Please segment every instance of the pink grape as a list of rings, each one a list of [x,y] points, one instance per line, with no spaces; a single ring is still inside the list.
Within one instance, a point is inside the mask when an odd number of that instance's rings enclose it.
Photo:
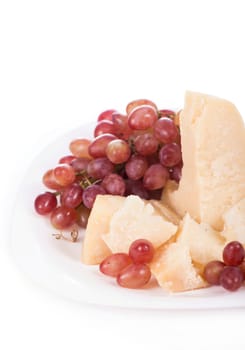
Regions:
[[[153,107],[148,105],[142,105],[144,106],[140,106],[133,109],[128,116],[128,123],[131,128],[135,130],[146,130],[152,127],[157,120],[158,116],[157,115],[157,110]]]
[[[76,139],[71,142],[69,146],[71,153],[76,157],[80,158],[82,157],[87,158],[91,158],[90,154],[89,153],[89,147],[91,143],[91,141],[87,139],[83,138],[81,139]]]
[[[65,163],[71,165],[72,161],[76,159],[76,157],[72,155],[68,155],[66,156],[65,156],[59,159],[59,162],[60,164]]]
[[[135,263],[149,263],[153,259],[154,253],[154,248],[151,242],[145,239],[140,239],[136,240],[130,245],[129,250],[129,255]]]
[[[163,118],[158,119],[155,124],[154,127],[154,135],[158,141],[168,144],[176,141],[178,134],[178,129],[174,123],[170,118],[166,117],[161,117]]]
[[[172,117],[176,115],[176,113],[172,110],[165,109],[161,109],[160,111],[159,109],[159,115],[162,117]]]
[[[169,173],[167,169],[160,164],[152,164],[146,171],[143,179],[143,183],[144,187],[148,190],[156,190],[164,187],[166,183],[169,178]]]
[[[101,113],[100,114],[97,119],[98,122],[104,120],[110,120],[111,122],[112,118],[112,114],[116,112],[116,110],[114,109],[111,109],[104,111]]]
[[[106,156],[106,148],[109,142],[118,138],[114,135],[110,134],[103,134],[99,136],[98,136],[94,139],[90,145],[88,150],[91,157],[95,158],[104,157]]]
[[[151,277],[151,272],[149,267],[145,264],[130,264],[125,268],[121,271],[117,277],[117,283],[122,287],[126,288],[137,289],[142,287],[146,285],[149,281]]]
[[[76,223],[82,228],[86,228],[87,226],[88,221],[91,210],[87,208],[83,205],[81,205],[76,209],[77,215],[77,219]]]
[[[222,262],[217,260],[213,260],[206,264],[203,274],[204,279],[211,285],[219,285],[220,283],[220,276],[225,266],[226,265]]]
[[[126,107],[126,111],[128,115],[133,109],[135,109],[137,107],[144,105],[152,106],[153,107],[157,110],[157,107],[155,103],[147,99],[138,99],[133,101],[131,101]]]
[[[109,142],[106,148],[106,155],[111,162],[115,164],[118,164],[126,162],[129,159],[131,152],[130,148],[127,142],[123,140],[117,139]]]
[[[140,155],[132,155],[130,159],[128,161],[125,166],[125,170],[128,177],[133,180],[138,180],[143,177],[148,167],[148,163],[146,158]]]
[[[74,224],[75,224],[77,217],[76,210],[73,208],[69,208],[62,206],[55,208],[52,212],[50,217],[51,223],[56,229],[60,229],[61,230],[69,227]]]
[[[125,179],[126,186],[126,190],[125,194],[126,196],[131,195],[136,195],[143,199],[147,199],[146,200],[150,199],[150,197],[148,191],[145,189],[141,180],[135,180],[127,179],[126,181]]]
[[[99,121],[96,126],[94,132],[94,137],[96,137],[107,133],[114,134],[115,134],[115,128],[113,122],[109,120],[101,120],[103,121]]]
[[[175,143],[169,143],[171,144],[167,144],[162,147],[159,152],[159,160],[162,165],[168,167],[173,167],[178,164],[181,160],[182,158],[181,149],[179,145]]]
[[[115,112],[112,116],[112,120],[114,125],[114,129],[115,135],[119,138],[124,140],[128,140],[131,135],[132,135],[133,131],[129,126],[128,123],[128,117],[119,113]]]
[[[126,189],[126,185],[124,180],[120,175],[116,174],[110,174],[106,176],[105,176],[101,184],[108,194],[124,196]]]
[[[230,291],[235,291],[240,288],[244,280],[244,275],[242,270],[237,266],[225,266],[220,275],[220,277],[219,281],[221,286],[226,289]]]
[[[41,215],[45,215],[50,213],[57,205],[57,199],[55,194],[50,192],[45,192],[45,193],[38,195],[35,200],[34,205],[36,212]]]
[[[178,184],[181,178],[182,172],[182,164],[178,165],[178,164],[172,168],[169,169],[170,177],[170,179],[176,181]]]
[[[146,156],[152,155],[153,154],[157,152],[158,146],[159,143],[153,135],[149,133],[143,133],[145,134],[138,135],[135,139],[134,143],[136,151],[141,155]]]
[[[103,158],[98,158],[91,160],[87,167],[87,171],[88,175],[94,179],[102,179],[107,175],[111,174],[114,170],[114,165],[105,157],[101,157]]]
[[[44,185],[48,188],[56,191],[61,189],[63,187],[59,184],[58,184],[56,180],[54,174],[54,170],[52,169],[48,169],[43,176],[42,180]]]
[[[122,270],[132,263],[132,260],[127,253],[116,253],[109,256],[103,260],[100,264],[99,268],[102,273],[109,276],[113,277],[117,277]]]
[[[90,209],[92,208],[95,201],[97,195],[102,195],[106,194],[106,192],[104,188],[101,185],[93,184],[84,189],[83,194],[83,203],[86,207]]]
[[[84,158],[74,158],[76,159],[72,160],[71,165],[75,171],[76,172],[88,171],[87,170],[88,165],[91,160],[92,159]]]
[[[228,265],[236,266],[240,265],[243,261],[245,257],[245,251],[243,246],[240,242],[236,241],[231,241],[224,247],[223,252],[223,259],[225,264]]]
[[[61,164],[54,168],[54,176],[55,180],[59,185],[63,186],[67,186],[74,182],[75,180],[75,172],[72,166],[67,164]]]
[[[69,208],[75,208],[79,206],[82,202],[82,200],[83,190],[79,184],[75,183],[72,184],[64,189],[61,194],[61,202],[62,206],[65,206]]]

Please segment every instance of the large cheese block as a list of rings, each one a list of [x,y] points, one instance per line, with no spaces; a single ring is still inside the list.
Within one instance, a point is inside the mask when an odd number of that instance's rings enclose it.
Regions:
[[[245,130],[242,118],[235,106],[231,103],[225,100],[211,96],[187,91],[185,98],[185,105],[183,110],[180,115],[180,124],[183,164],[182,176],[178,190],[169,194],[169,204],[183,217],[186,212],[190,213],[191,217],[200,222],[206,222],[218,230],[222,230],[223,226],[222,214],[241,199],[245,197]]]
[[[188,246],[192,260],[202,270],[205,265],[209,262],[213,260],[222,260],[222,254],[225,243],[224,239],[219,232],[215,231],[209,224],[205,223],[198,223],[191,218],[189,214],[186,214],[180,226],[179,232],[178,236],[177,241]]]
[[[245,245],[245,198],[241,200],[232,207],[225,212],[223,216],[224,224],[224,230],[222,234],[226,239],[227,241],[231,241],[236,240],[240,242],[244,245]]]
[[[153,260],[150,264],[150,268],[152,273],[157,280],[158,284],[168,292],[181,292],[205,287],[207,284],[200,275],[194,265],[191,258],[189,246],[181,242],[174,242],[172,243],[167,243],[160,247],[155,254]]]
[[[86,264],[98,264],[106,257],[111,254],[110,250],[103,240],[102,237],[103,234],[109,231],[109,226],[110,220],[112,216],[122,205],[126,197],[107,195],[97,195],[93,208],[90,214],[86,230],[82,248],[82,262]]]
[[[110,220],[108,232],[105,232],[102,236],[107,245],[113,253],[122,252],[128,253],[129,247],[134,240],[141,239],[148,239],[153,245],[156,248],[160,246],[176,233],[178,227],[173,223],[164,217],[158,209],[157,211],[151,203],[143,200],[139,196],[130,195],[124,201],[119,210],[115,211]]]

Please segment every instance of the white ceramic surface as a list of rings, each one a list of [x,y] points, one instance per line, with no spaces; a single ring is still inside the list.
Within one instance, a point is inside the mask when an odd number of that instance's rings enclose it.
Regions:
[[[232,293],[218,287],[214,287],[201,290],[170,295],[155,285],[151,288],[140,290],[131,290],[120,288],[116,285],[113,279],[104,276],[98,272],[98,267],[83,265],[80,260],[82,243],[82,236],[84,232],[80,233],[80,242],[70,243],[63,240],[56,240],[51,234],[55,232],[47,220],[39,216],[34,212],[33,203],[35,196],[44,190],[41,180],[43,172],[54,166],[60,157],[69,153],[68,145],[71,140],[77,137],[91,136],[92,125],[86,125],[71,131],[58,138],[47,146],[35,159],[28,170],[19,192],[13,215],[12,235],[11,240],[13,253],[20,268],[39,284],[58,293],[58,294],[80,302],[129,308],[152,309],[202,309],[239,308],[245,306],[245,291],[244,287],[238,291]]]

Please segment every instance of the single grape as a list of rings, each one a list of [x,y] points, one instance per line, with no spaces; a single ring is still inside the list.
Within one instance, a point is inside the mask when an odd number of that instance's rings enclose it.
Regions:
[[[163,117],[159,119],[158,119],[154,125],[154,135],[157,140],[163,143],[167,143],[165,144],[171,143],[176,141],[178,134],[178,129],[174,123],[174,121],[167,117]]]
[[[240,288],[244,280],[244,275],[242,270],[237,266],[225,266],[220,275],[220,279],[219,281],[221,286],[226,289],[230,291],[235,291]]]
[[[172,110],[164,109],[162,109],[158,111],[161,118],[162,117],[173,117],[177,114]]]
[[[149,281],[151,277],[151,272],[149,267],[145,264],[131,264],[122,270],[117,277],[117,282],[121,287],[135,289],[140,288],[146,285]]]
[[[169,143],[171,144],[167,144],[162,147],[159,152],[159,160],[162,165],[168,167],[173,167],[178,164],[181,160],[182,158],[181,149],[179,145],[175,143]]]
[[[115,112],[112,116],[112,120],[114,125],[114,129],[115,135],[119,138],[124,140],[128,140],[131,135],[132,135],[133,131],[129,126],[128,123],[128,117],[119,113]]]
[[[76,157],[80,158],[82,157],[87,158],[91,158],[90,154],[89,153],[89,147],[91,143],[91,141],[87,139],[81,138],[83,139],[76,139],[71,142],[69,146],[71,153]]]
[[[126,162],[129,159],[131,152],[130,148],[127,142],[123,140],[117,139],[110,142],[109,142],[106,148],[106,155],[111,162],[115,164],[118,164]]]
[[[158,147],[158,143],[157,139],[151,134],[149,133],[145,133],[140,135],[139,135],[135,138],[134,143],[136,151],[141,155],[146,156],[152,155],[153,154],[157,152]]]
[[[224,247],[223,252],[223,259],[225,264],[228,265],[236,266],[240,265],[243,261],[245,257],[245,251],[243,246],[240,242],[236,241],[231,241]]]
[[[110,120],[111,122],[112,118],[112,114],[116,112],[117,111],[113,109],[109,109],[109,110],[104,111],[101,113],[100,114],[97,119],[98,122],[104,120]]]
[[[136,240],[130,245],[129,250],[129,255],[135,263],[149,263],[153,259],[154,253],[154,248],[151,242],[145,239],[140,239]]]
[[[146,171],[143,179],[143,183],[144,187],[148,190],[155,190],[160,189],[164,187],[169,178],[169,173],[167,169],[160,164],[152,164]]]
[[[128,115],[133,109],[135,109],[137,107],[144,105],[151,106],[155,108],[157,111],[157,107],[155,103],[147,99],[138,99],[133,101],[131,101],[126,107],[126,111]]]
[[[76,159],[72,160],[71,165],[75,171],[76,172],[88,171],[87,170],[88,165],[91,160],[92,159],[84,158],[74,158]]]
[[[67,228],[68,228],[76,222],[77,218],[77,214],[75,209],[73,208],[68,208],[63,206],[59,206],[53,210],[50,217],[51,223],[56,229],[60,229],[61,230]]]
[[[213,260],[206,264],[203,274],[204,279],[211,285],[219,285],[220,283],[220,276],[225,266],[226,265],[222,262],[217,260]]]
[[[50,192],[45,192],[45,193],[38,195],[35,200],[34,205],[36,212],[41,215],[45,215],[51,213],[53,209],[57,206],[57,199],[55,194]]]
[[[124,196],[126,189],[126,185],[124,180],[120,175],[116,174],[110,174],[106,176],[105,176],[101,184],[108,194]]]
[[[88,221],[91,210],[87,208],[83,205],[81,205],[76,209],[77,215],[77,219],[76,223],[82,228],[86,228],[87,226]]]
[[[140,155],[135,155],[134,153],[128,161],[125,166],[125,170],[128,177],[129,178],[133,180],[137,180],[143,177],[148,167],[148,163],[146,158]]]
[[[58,191],[63,187],[59,184],[57,182],[54,175],[54,171],[53,169],[49,169],[49,170],[45,172],[42,179],[43,183],[47,188]]]
[[[175,166],[174,167],[169,169],[170,179],[176,181],[178,184],[181,178],[182,172],[182,164],[179,164]]]
[[[126,179],[125,181],[126,185],[126,189],[125,196],[132,195],[136,195],[143,199],[144,199],[148,200],[150,197],[148,191],[145,189],[141,180],[136,180]]]
[[[146,130],[152,127],[157,120],[158,116],[157,114],[157,110],[153,107],[148,105],[142,105],[144,106],[140,106],[133,109],[128,116],[128,123],[130,127],[131,128],[135,130]]]
[[[127,253],[116,253],[109,256],[103,260],[100,264],[99,268],[102,273],[109,276],[113,277],[117,277],[122,270],[132,263],[132,260]]]
[[[104,188],[101,185],[93,184],[84,189],[83,194],[83,203],[86,207],[90,209],[92,208],[95,201],[97,195],[102,195],[106,194],[106,192]]]
[[[56,182],[61,186],[67,186],[74,182],[75,180],[75,172],[72,166],[67,164],[61,164],[54,168],[54,177]]]
[[[107,175],[111,174],[114,170],[114,165],[105,157],[101,157],[103,158],[98,158],[91,160],[87,167],[87,171],[88,175],[94,179],[102,179]]]
[[[105,157],[106,155],[106,148],[109,142],[118,138],[114,135],[110,134],[103,134],[101,135],[96,137],[92,142],[89,147],[89,153],[91,157],[96,158]]]
[[[73,183],[64,189],[61,194],[61,205],[70,208],[75,208],[79,206],[82,202],[82,200],[83,190],[79,184],[75,183]]]
[[[103,121],[99,121],[96,126],[94,132],[94,137],[100,136],[100,135],[108,133],[111,134],[115,134],[115,128],[113,122],[110,120],[101,120]]]
[[[65,156],[59,159],[59,164],[65,163],[71,165],[72,161],[76,159],[76,157],[72,155],[69,155]]]

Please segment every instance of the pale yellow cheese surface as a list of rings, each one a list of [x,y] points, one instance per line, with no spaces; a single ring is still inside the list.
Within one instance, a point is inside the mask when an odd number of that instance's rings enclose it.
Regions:
[[[236,240],[240,242],[244,245],[245,245],[245,198],[242,199],[242,200],[237,203],[232,207],[225,212],[223,216],[224,222],[224,230],[222,234],[226,239],[227,241],[231,241]]]
[[[185,97],[185,105],[180,117],[180,124],[182,151],[184,166],[183,165],[182,176],[178,190],[168,194],[168,198],[170,205],[183,217],[188,211],[192,217],[199,222],[206,222],[218,230],[222,230],[223,226],[222,214],[240,200],[245,197],[245,130],[242,118],[235,106],[231,103],[225,100],[211,96],[188,91]]]

